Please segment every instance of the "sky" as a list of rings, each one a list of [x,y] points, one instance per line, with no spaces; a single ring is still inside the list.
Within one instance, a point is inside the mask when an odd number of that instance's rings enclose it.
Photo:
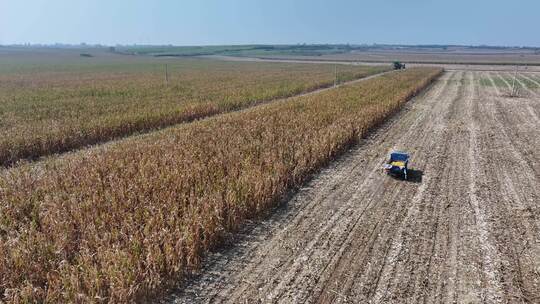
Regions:
[[[243,44],[347,43],[354,44],[451,44],[474,45],[540,46],[540,1],[533,0],[348,0],[321,1],[317,0],[93,0],[0,0],[0,44],[35,43],[47,44],[58,43],[77,44],[81,43],[113,45],[120,44],[149,44],[198,45]]]

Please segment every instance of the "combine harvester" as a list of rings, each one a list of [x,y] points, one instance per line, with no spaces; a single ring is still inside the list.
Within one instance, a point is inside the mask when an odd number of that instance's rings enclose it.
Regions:
[[[403,177],[404,180],[407,180],[409,154],[399,151],[395,151],[390,154],[390,158],[387,164],[383,164],[383,169],[390,175]]]
[[[394,60],[393,65],[394,70],[399,70],[407,68],[405,64],[400,62],[401,61],[395,61]]]

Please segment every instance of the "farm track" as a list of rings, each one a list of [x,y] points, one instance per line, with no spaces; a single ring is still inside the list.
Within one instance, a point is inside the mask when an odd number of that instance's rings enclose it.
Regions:
[[[218,55],[210,55],[206,56],[196,56],[199,57],[225,61],[256,62],[269,62],[292,63],[330,64],[339,65],[356,65],[387,66],[392,63],[389,61],[372,61],[350,60],[308,59],[297,59],[258,57],[241,57]],[[515,65],[511,64],[499,64],[499,65],[491,63],[453,63],[435,62],[415,63],[404,61],[408,67],[439,67],[443,68],[447,71],[470,71],[513,72],[515,69]],[[535,74],[540,72],[540,66],[536,64],[529,66],[520,66],[519,69],[521,74]]]
[[[518,83],[527,93],[525,97],[511,99],[502,95],[511,89],[503,80],[504,87],[497,87],[494,80],[502,75],[496,72],[451,71],[444,74],[430,89],[407,104],[404,110],[354,148],[318,174],[268,219],[252,224],[232,240],[234,244],[209,256],[202,271],[179,290],[162,301],[166,303],[534,303],[540,302],[540,188],[540,143],[538,137],[540,106],[540,90],[525,89],[523,81]],[[411,152],[414,174],[408,183],[385,176],[380,169],[389,151],[399,149]],[[480,78],[486,78],[493,85],[480,85]]]
[[[350,85],[371,79],[377,77],[394,72],[393,70],[389,70],[391,71],[382,72],[360,78],[343,82],[335,85],[336,86],[326,86],[313,90],[290,96],[283,98],[279,98],[268,100],[261,101],[252,106],[243,108],[235,112],[248,110],[252,107],[274,102],[285,101],[296,98],[318,94],[322,92],[334,89],[343,86]]]

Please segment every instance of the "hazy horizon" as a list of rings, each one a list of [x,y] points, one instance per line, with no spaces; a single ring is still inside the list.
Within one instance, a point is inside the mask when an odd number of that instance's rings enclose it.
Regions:
[[[283,46],[306,45],[311,45],[315,46],[320,45],[339,46],[343,45],[358,46],[373,46],[406,47],[467,47],[480,48],[484,47],[489,48],[507,48],[538,49],[540,46],[528,45],[506,45],[466,44],[392,44],[372,43],[368,44],[364,43],[353,44],[347,43],[312,43],[308,44],[304,43],[294,43],[282,44],[260,43],[232,44],[198,44],[200,45],[186,44],[182,45],[178,44],[139,44],[135,43],[131,44],[122,44],[118,43],[114,44],[90,43],[83,42],[79,43],[69,43],[56,42],[52,43],[18,43],[0,44],[0,47],[22,47],[73,48],[91,48],[126,47],[207,47],[230,46]]]
[[[5,0],[0,5],[0,45],[19,44],[69,44],[76,45],[80,43],[110,45],[173,45],[180,46],[270,44],[339,44],[456,45],[523,46],[540,47],[540,37],[536,32],[537,26],[536,15],[540,8],[540,3],[530,0],[521,1],[519,6],[506,1],[472,1],[457,0],[450,3],[431,3],[426,0],[417,0],[404,3],[397,0],[388,0],[383,3],[346,0],[331,4],[324,1],[256,1],[240,0],[224,2],[218,0],[186,1],[179,2],[166,0],[152,2],[120,0],[113,3],[101,0],[91,2],[60,0],[49,2],[42,0],[31,0],[24,3],[12,0]]]

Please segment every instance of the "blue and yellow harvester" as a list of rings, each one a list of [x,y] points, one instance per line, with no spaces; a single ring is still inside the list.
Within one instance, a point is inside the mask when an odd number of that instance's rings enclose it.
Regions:
[[[403,179],[407,180],[407,170],[409,158],[409,154],[399,151],[395,151],[390,154],[390,159],[383,167],[386,172],[391,175],[403,177]]]

